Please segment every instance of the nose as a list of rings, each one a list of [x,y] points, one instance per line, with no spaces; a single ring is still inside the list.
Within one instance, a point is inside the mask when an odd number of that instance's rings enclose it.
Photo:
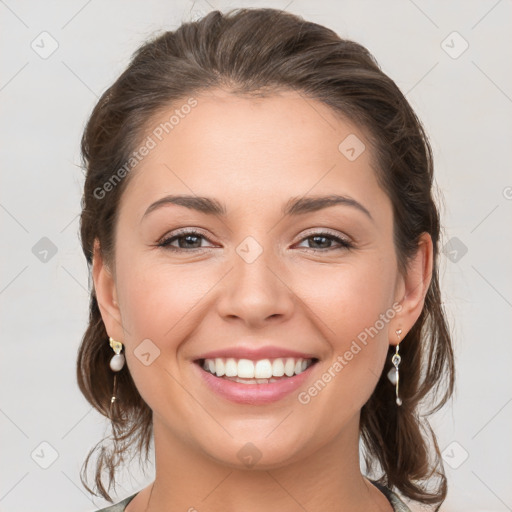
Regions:
[[[295,298],[282,265],[279,264],[278,258],[273,256],[271,250],[265,250],[253,261],[244,257],[244,253],[233,251],[232,269],[223,281],[222,288],[217,303],[218,312],[224,320],[243,322],[247,327],[256,328],[264,327],[271,322],[283,322],[290,318],[294,310]]]

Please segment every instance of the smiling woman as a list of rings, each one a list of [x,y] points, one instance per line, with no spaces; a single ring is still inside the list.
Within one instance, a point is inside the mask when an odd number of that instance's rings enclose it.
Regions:
[[[125,73],[103,94],[88,123],[81,143],[86,171],[80,239],[93,276],[89,325],[80,347],[77,370],[80,389],[92,405],[112,421],[112,444],[99,443],[84,463],[83,480],[88,489],[108,499],[116,473],[132,448],[146,459],[154,441],[156,477],[151,485],[107,510],[193,510],[199,500],[201,511],[309,510],[372,511],[408,510],[401,497],[438,508],[446,496],[446,481],[437,444],[423,415],[441,408],[453,391],[453,352],[441,302],[437,268],[439,220],[432,194],[433,171],[430,147],[418,119],[397,87],[362,46],[342,39],[328,29],[274,9],[243,9],[224,14],[217,11],[148,42],[137,51]],[[87,485],[87,467],[97,454],[94,489]]]

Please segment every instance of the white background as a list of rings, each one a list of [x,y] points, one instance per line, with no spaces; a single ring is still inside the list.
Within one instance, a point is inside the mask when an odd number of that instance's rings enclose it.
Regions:
[[[40,2],[0,0],[2,55],[0,77],[1,124],[0,253],[1,348],[0,454],[0,510],[4,512],[37,511],[67,512],[95,510],[107,502],[89,497],[80,484],[78,472],[86,453],[105,431],[106,421],[91,409],[79,392],[75,378],[76,351],[87,322],[89,275],[77,236],[82,182],[78,144],[87,117],[101,93],[117,78],[140,43],[156,31],[172,29],[215,8],[262,6],[282,8],[329,27],[341,35],[366,45],[403,91],[427,127],[435,153],[437,182],[445,198],[441,209],[445,231],[442,244],[451,243],[441,258],[442,286],[456,349],[458,377],[455,399],[434,421],[445,456],[450,492],[442,511],[512,511],[512,437],[511,334],[512,188],[511,157],[512,137],[512,45],[510,39],[512,12],[511,0],[475,1],[307,1],[226,2],[86,0]],[[152,470],[143,478],[134,464],[133,477],[122,478],[118,500],[138,490],[152,480]],[[44,262],[37,255],[38,241],[46,236],[58,251]],[[59,48],[45,59],[30,47],[33,41],[39,52],[50,51],[53,39]],[[54,449],[57,459],[45,470],[39,465],[51,462]]]

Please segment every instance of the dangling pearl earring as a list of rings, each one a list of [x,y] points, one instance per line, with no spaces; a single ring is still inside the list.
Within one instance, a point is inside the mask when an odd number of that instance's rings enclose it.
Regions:
[[[401,407],[402,401],[399,395],[399,366],[401,362],[401,357],[399,353],[400,336],[402,332],[401,328],[395,331],[399,339],[399,340],[396,346],[396,351],[391,360],[395,368],[395,380],[396,400],[396,404]]]
[[[116,341],[111,337],[109,337],[110,346],[111,346],[115,353],[115,355],[111,358],[110,363],[110,367],[115,373],[114,375],[113,390],[110,407],[110,417],[112,420],[114,411],[113,409],[114,403],[117,399],[116,395],[117,389],[117,373],[124,367],[125,363],[125,356],[121,352],[123,348],[123,343]]]

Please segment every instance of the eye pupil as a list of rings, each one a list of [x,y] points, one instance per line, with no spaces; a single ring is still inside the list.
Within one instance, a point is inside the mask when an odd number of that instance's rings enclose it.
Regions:
[[[185,247],[189,247],[188,243],[192,240],[192,245],[194,242],[193,243],[194,239],[196,242],[201,238],[195,235],[189,235],[191,234],[180,237],[180,240],[185,240],[186,242]],[[183,244],[179,243],[180,247],[182,247],[182,245]]]
[[[318,243],[319,240],[327,241],[328,242],[330,241],[327,237],[323,236],[316,235],[318,236],[313,236],[312,239],[314,240],[315,244]],[[328,245],[324,244],[323,245],[320,241],[320,245],[324,247],[328,247]]]

